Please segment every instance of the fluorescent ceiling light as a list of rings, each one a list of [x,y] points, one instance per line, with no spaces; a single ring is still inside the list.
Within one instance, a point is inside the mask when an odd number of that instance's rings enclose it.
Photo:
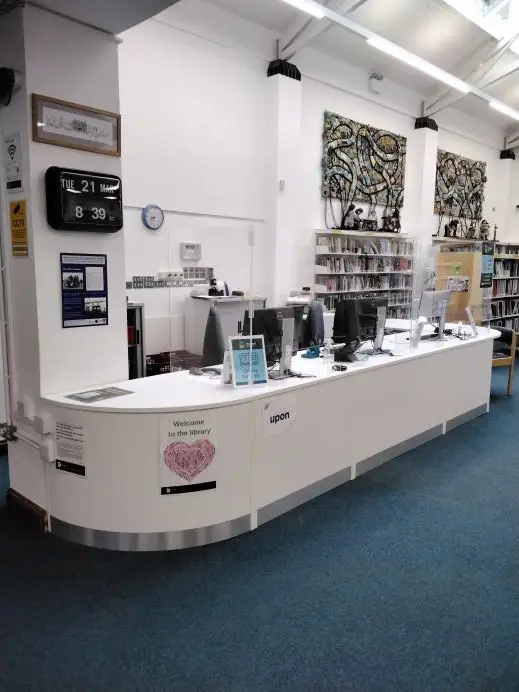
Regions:
[[[324,18],[324,13],[317,3],[312,0],[283,0],[285,3],[305,12],[318,19]]]
[[[490,101],[489,106],[502,113],[516,120],[519,120],[519,111],[505,105],[498,101]]]
[[[375,35],[367,39],[368,44],[390,55],[395,58],[404,62],[427,74],[432,77],[465,94],[469,93],[471,89],[470,85],[421,58],[409,52],[395,44]]]

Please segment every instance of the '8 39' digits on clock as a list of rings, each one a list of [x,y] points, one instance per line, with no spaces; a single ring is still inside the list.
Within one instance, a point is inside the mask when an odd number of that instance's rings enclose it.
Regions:
[[[50,167],[46,173],[47,217],[50,226],[57,230],[97,231],[102,232],[114,232],[122,228],[122,198],[121,181],[119,177],[90,172]]]

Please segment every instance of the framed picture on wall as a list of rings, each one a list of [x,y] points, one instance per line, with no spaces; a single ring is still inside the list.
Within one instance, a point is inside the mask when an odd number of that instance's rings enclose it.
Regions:
[[[117,157],[121,156],[121,114],[114,113],[40,95],[33,93],[32,98],[33,124],[33,140],[37,142],[87,151]]]

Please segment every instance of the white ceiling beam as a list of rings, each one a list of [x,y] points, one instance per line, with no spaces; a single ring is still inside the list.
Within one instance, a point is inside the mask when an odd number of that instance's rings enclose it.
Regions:
[[[507,149],[513,148],[519,146],[519,130],[517,130],[510,135],[505,138],[505,143],[504,148]]]
[[[472,51],[464,56],[451,70],[454,75],[470,75],[480,68],[482,64],[492,56],[495,52],[501,48],[500,43],[493,38],[489,36]],[[447,99],[452,95],[453,91],[444,87],[439,87],[428,99],[425,106],[426,110],[430,109],[442,100]]]
[[[279,40],[279,58],[286,60],[291,60],[307,44],[325,31],[331,26],[332,22],[325,20],[321,20],[304,17],[297,20],[287,31],[283,37]],[[325,4],[326,8],[339,14],[344,14],[352,12],[365,3],[368,0],[328,0]]]
[[[424,59],[383,38],[371,30],[353,21],[349,17],[341,15],[325,6],[312,0],[306,1],[318,8],[323,18],[365,39],[375,47],[391,56],[408,64],[440,81],[456,86],[462,94],[470,94],[486,102],[492,107],[510,117],[519,120],[519,111],[499,101],[479,87],[463,81],[451,74],[446,72]]]
[[[485,82],[485,78],[519,36],[519,32],[510,37],[504,38],[496,43],[492,40],[489,42],[495,44],[489,55],[487,42],[479,47],[473,55],[465,64],[466,69],[469,62],[473,64],[476,59],[480,59],[484,52],[487,55],[486,59],[481,62],[467,74],[462,72],[460,77],[473,85],[483,89],[491,84],[495,83],[515,70],[506,69],[502,75]],[[432,117],[441,111],[453,105],[464,96],[451,89],[443,89],[440,93],[440,90],[427,101],[424,106],[424,114],[430,117]],[[461,69],[458,65],[458,69],[453,72],[456,75],[460,74]]]
[[[519,60],[503,68],[497,73],[489,79],[479,86],[483,89],[495,84],[500,81],[509,76],[519,71]]]

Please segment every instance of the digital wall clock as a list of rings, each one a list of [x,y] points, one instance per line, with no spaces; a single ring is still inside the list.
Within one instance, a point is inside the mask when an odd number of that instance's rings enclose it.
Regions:
[[[61,168],[53,166],[47,169],[45,176],[47,212],[48,223],[54,230],[87,231],[110,233],[120,230],[123,226],[122,186],[121,179],[116,176],[93,172]]]
[[[143,208],[141,216],[144,226],[149,230],[159,230],[162,226],[164,222],[164,212],[158,205],[150,204]]]

